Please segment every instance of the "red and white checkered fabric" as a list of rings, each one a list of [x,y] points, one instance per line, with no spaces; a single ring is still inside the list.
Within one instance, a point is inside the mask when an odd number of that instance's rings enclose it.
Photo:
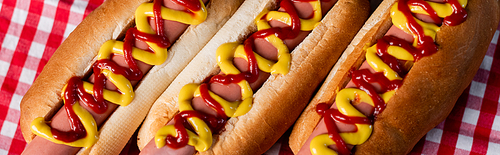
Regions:
[[[19,127],[20,109],[20,103],[21,99],[43,68],[56,49],[69,34],[83,19],[88,14],[104,1],[102,0],[92,0],[88,1],[74,0],[66,0],[62,1],[54,0],[0,0],[0,43],[1,43],[0,56],[0,154],[20,154],[23,150],[26,144],[23,138]]]
[[[431,154],[500,154],[500,61],[500,51],[499,36],[500,24],[491,42],[485,57],[471,84],[463,93],[460,97],[451,113],[446,120],[433,129],[423,138],[420,141],[414,149],[412,153]]]
[[[0,53],[0,155],[9,154],[20,154],[26,146],[19,127],[20,107],[20,102],[23,96],[41,71],[55,50],[83,18],[105,0],[0,0],[0,42],[1,46]],[[482,64],[469,88],[463,93],[449,117],[425,136],[413,150],[411,154],[500,154],[500,79],[500,48],[497,44],[500,32],[497,30]],[[292,154],[287,145],[287,136],[284,137],[270,150],[265,154],[272,155]],[[134,143],[130,143],[122,154],[135,154]]]

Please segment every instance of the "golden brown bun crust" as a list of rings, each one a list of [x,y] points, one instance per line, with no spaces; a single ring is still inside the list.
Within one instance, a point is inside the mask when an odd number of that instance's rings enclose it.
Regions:
[[[226,126],[226,131],[219,135],[218,139],[212,148],[208,151],[199,154],[261,154],[268,150],[295,121],[309,101],[314,92],[339,57],[355,35],[364,23],[368,16],[369,6],[369,2],[362,0],[339,0],[325,17],[320,25],[314,29],[312,33],[292,52],[292,61],[290,71],[287,75],[281,75],[271,76],[262,87],[258,90],[254,96],[254,105],[249,113],[237,118],[231,118]]]
[[[152,139],[158,130],[166,124],[178,113],[178,107],[177,98],[181,88],[188,83],[200,83],[208,76],[217,74],[220,70],[217,66],[215,52],[218,47],[222,44],[229,42],[243,41],[246,37],[249,34],[256,30],[256,27],[253,19],[261,12],[256,10],[271,9],[272,5],[261,1],[250,0],[246,0],[230,19],[227,22],[207,44],[175,79],[172,83],[154,103],[151,108],[138,133],[137,141],[139,149],[143,149]],[[253,7],[259,8],[252,11]]]
[[[95,56],[103,43],[108,40],[115,39],[123,33],[125,28],[129,27],[134,18],[134,9],[147,0],[133,0],[126,3],[114,0],[105,1],[105,2],[94,11],[90,13],[72,33],[68,37],[55,52],[26,94],[25,94],[21,103],[21,116],[20,123],[22,132],[25,139],[28,143],[36,136],[30,130],[30,125],[31,121],[38,117],[45,117],[48,121],[62,105],[60,94],[63,87],[72,76],[84,76],[88,71],[90,67],[95,60]],[[122,16],[112,16],[112,14],[119,14]]]
[[[349,72],[355,66],[360,66],[365,59],[364,57],[365,53],[363,49],[368,43],[370,45],[376,42],[377,39],[384,35],[391,25],[389,10],[395,0],[384,0],[372,14],[365,24],[357,34],[332,69],[322,85],[309,104],[304,110],[301,115],[296,121],[289,139],[289,144],[291,149],[295,154],[299,151],[322,117],[316,113],[316,105],[320,103],[325,103],[332,104],[338,91],[344,87],[350,79]]]
[[[309,36],[292,52],[292,59],[290,71],[287,75],[272,75],[254,95],[254,101],[252,109],[245,115],[230,119],[226,125],[224,132],[219,135],[214,135],[215,139],[213,146],[207,152],[199,152],[199,154],[262,154],[272,146],[293,123],[307,103],[317,87],[346,47],[367,18],[369,12],[368,1],[352,0],[339,0],[331,10],[324,18],[321,24],[313,30]],[[214,58],[216,54],[205,54],[203,49],[200,53],[183,72],[179,76],[169,88],[154,105],[147,118],[139,134],[139,141],[146,141],[138,144],[141,149],[147,142],[149,142],[159,128],[168,122],[176,112],[167,112],[177,106],[177,94],[183,85],[190,82],[199,83],[205,78],[218,72]],[[205,48],[213,48],[206,53],[214,53],[215,49],[222,43],[240,41],[251,32],[255,31],[253,20],[260,10],[253,17],[247,17],[250,21],[234,22],[232,18],[211,41],[219,40],[216,36],[228,33],[234,35],[225,40],[221,38],[219,43],[214,43],[217,47],[207,47],[213,45],[209,42]],[[276,4],[272,1],[265,3],[258,1],[246,1],[242,6],[245,10],[237,12],[233,18],[235,19],[244,14],[265,8],[269,8],[268,4]],[[233,30],[232,27],[237,28],[245,27],[244,30]],[[246,4],[257,9],[245,8]],[[244,23],[251,26],[240,26]],[[168,91],[175,88],[177,91]],[[262,6],[251,6],[258,4]]]
[[[379,115],[377,120],[374,125],[374,129],[372,135],[368,141],[361,145],[356,147],[356,154],[407,154],[419,140],[430,130],[440,123],[448,116],[461,93],[471,82],[481,63],[498,24],[500,17],[498,11],[500,10],[498,1],[494,0],[470,0],[466,8],[468,15],[467,20],[463,23],[457,26],[442,26],[441,30],[437,33],[436,42],[439,46],[439,50],[436,54],[423,58],[415,64],[406,77],[403,84],[400,88],[387,104],[387,108]]]
[[[379,115],[374,125],[374,130],[368,141],[361,145],[355,147],[355,154],[407,154],[419,140],[430,130],[445,119],[451,111],[459,96],[471,81],[483,59],[485,53],[499,21],[499,2],[494,0],[483,1],[471,0],[466,8],[469,16],[465,22],[457,26],[442,26],[436,37],[439,49],[436,54],[423,58],[415,64],[399,89],[387,104],[387,108]],[[346,62],[339,60],[321,88],[296,123],[290,137],[290,146],[295,154],[299,150],[312,132],[321,118],[315,111],[316,105],[320,103],[332,103],[337,91],[345,86],[350,79],[348,75],[349,69],[359,67],[364,60],[363,46],[367,44],[371,45],[386,32],[392,23],[390,23],[389,8],[396,0],[385,0],[375,11],[349,47],[344,53],[341,59],[345,58]]]
[[[35,136],[30,130],[30,122],[37,117],[44,117],[48,120],[58,111],[63,104],[60,97],[62,87],[67,83],[68,79],[74,76],[84,76],[95,61],[97,53],[101,45],[107,40],[121,38],[126,29],[133,26],[134,13],[136,8],[145,1],[135,1],[107,0],[87,17],[70,35],[56,51],[49,61],[40,75],[23,98],[21,105],[21,128],[25,140],[29,143]],[[99,141],[90,149],[82,149],[80,153],[89,154],[117,154],[125,145],[146,116],[152,104],[170,84],[173,80],[233,14],[244,0],[211,0],[206,6],[208,14],[207,18],[202,24],[190,26],[169,49],[169,55],[165,63],[154,67],[148,72],[136,87],[134,100],[127,106],[118,108],[99,129],[100,134]]]

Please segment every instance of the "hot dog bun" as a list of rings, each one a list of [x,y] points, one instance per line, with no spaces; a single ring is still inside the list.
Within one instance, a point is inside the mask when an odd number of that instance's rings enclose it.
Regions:
[[[271,75],[263,85],[253,95],[253,106],[249,112],[241,116],[230,118],[221,133],[215,134],[212,147],[208,150],[198,154],[261,154],[268,150],[293,123],[308,101],[316,88],[345,48],[349,45],[350,40],[359,29],[368,15],[368,1],[350,0],[339,0],[323,19],[321,23],[291,52],[290,72],[285,75],[279,74]],[[143,149],[153,138],[156,132],[178,113],[178,94],[183,86],[190,83],[201,83],[208,77],[217,74],[220,70],[216,62],[215,52],[221,44],[231,42],[242,42],[252,33],[256,31],[254,20],[262,10],[275,10],[277,6],[277,1],[247,0],[226,24],[179,75],[170,86],[154,104],[140,130],[138,137],[139,148]]]
[[[459,96],[472,80],[482,61],[490,41],[498,24],[499,18],[499,2],[494,0],[482,1],[470,0],[465,8],[468,14],[466,21],[456,26],[450,26],[442,25],[437,34],[435,42],[439,48],[437,53],[423,58],[415,63],[399,88],[391,99],[387,102],[386,107],[376,118],[370,138],[362,144],[354,147],[352,151],[356,154],[408,154],[413,147],[426,133],[444,120],[451,111]],[[385,34],[392,24],[390,19],[389,10],[396,0],[383,1],[354,39],[330,73],[317,93],[296,123],[291,134],[289,143],[293,152],[297,153],[313,131],[322,117],[316,112],[316,108],[319,103],[333,103],[337,92],[346,86],[350,79],[349,71],[353,68],[358,68],[364,60],[365,51],[363,50],[366,45],[372,45]]]
[[[127,29],[134,26],[134,15],[137,7],[148,0],[135,0],[131,1],[115,0],[108,0],[87,16],[82,22],[69,36],[56,51],[24,97],[21,103],[21,128],[25,140],[29,143],[35,136],[30,130],[30,124],[36,117],[43,117],[49,121],[62,106],[61,91],[71,77],[75,76],[82,77],[88,77],[100,47],[108,40],[122,40]],[[124,146],[145,117],[151,105],[177,75],[222,26],[237,9],[243,0],[212,0],[206,4],[208,15],[205,21],[198,25],[190,26],[174,44],[168,50],[168,59],[161,65],[155,66],[148,72],[135,88],[135,97],[130,105],[118,108],[99,129],[99,140],[91,149],[82,149],[81,153],[104,154],[118,154]]]

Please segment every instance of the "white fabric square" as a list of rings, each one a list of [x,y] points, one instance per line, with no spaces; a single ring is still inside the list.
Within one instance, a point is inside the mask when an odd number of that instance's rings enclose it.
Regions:
[[[496,155],[500,154],[500,144],[491,142],[489,142],[488,146],[487,155]]]
[[[10,63],[0,60],[0,76],[4,76],[5,77],[9,69]]]
[[[39,24],[37,29],[46,32],[50,33],[52,30],[53,25],[54,23],[54,19],[43,16],[40,16],[40,19]]]
[[[14,10],[11,20],[12,22],[17,23],[23,25],[25,24],[27,18],[28,12],[24,10],[16,8],[14,8]]]
[[[10,107],[11,109],[15,109],[20,111],[20,103],[23,97],[23,96],[18,95],[14,93],[11,100],[9,108]]]
[[[64,38],[67,38],[72,31],[76,28],[76,25],[70,24],[68,23],[65,30],[64,34]]]
[[[8,137],[13,138],[15,134],[17,128],[17,124],[15,123],[13,123],[9,121],[4,121],[0,134]]]
[[[491,69],[493,58],[490,56],[486,55],[483,60],[480,66],[480,68],[485,70],[490,71]]]
[[[464,113],[462,120],[462,122],[468,123],[473,125],[477,125],[477,120],[478,122],[480,112],[477,110],[472,109],[468,108],[465,108]]]
[[[44,3],[49,5],[57,7],[58,5],[59,0],[44,0]]]
[[[270,150],[266,152],[266,154],[271,155],[279,155],[280,150],[282,143],[276,143],[269,149]]]
[[[1,149],[0,150],[0,155],[8,155],[9,152],[7,150]],[[0,7],[1,9],[1,4]]]
[[[434,142],[439,144],[441,141],[442,136],[443,132],[443,130],[435,128],[434,128],[428,132],[426,136],[426,140],[429,141]]]
[[[457,148],[465,150],[470,151],[472,146],[473,140],[473,138],[471,137],[459,134],[458,137],[456,147]]]
[[[500,116],[496,115],[498,116],[495,116],[492,126],[492,130],[500,131]]]
[[[70,9],[72,12],[81,13],[79,14],[84,14],[85,12],[85,10],[88,4],[88,1],[76,0],[75,0],[72,5]]]
[[[498,39],[500,31],[499,33],[499,30],[496,30],[495,32],[492,40],[491,43],[496,44],[497,44]]]
[[[36,42],[32,42],[28,55],[34,57],[38,58],[42,58],[43,56],[44,50],[46,45],[42,44]]]
[[[485,91],[486,87],[486,84],[474,81],[472,81],[471,84],[470,88],[470,92],[468,92],[472,95],[483,98],[484,96]]]
[[[31,84],[30,85],[32,84],[34,80],[36,75],[36,71],[26,68],[23,68],[21,72],[21,74],[18,81],[23,82],[27,84]]]
[[[15,51],[16,48],[19,40],[19,37],[8,34],[6,34],[2,46],[3,47],[10,50]]]

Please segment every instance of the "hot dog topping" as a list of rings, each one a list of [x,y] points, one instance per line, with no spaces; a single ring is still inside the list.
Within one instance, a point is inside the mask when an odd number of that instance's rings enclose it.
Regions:
[[[227,43],[220,46],[216,51],[217,63],[221,70],[221,73],[212,77],[208,83],[196,84],[189,84],[184,86],[179,93],[179,103],[180,115],[188,112],[197,114],[183,117],[174,116],[175,125],[167,125],[160,129],[155,136],[156,147],[160,148],[167,144],[173,148],[178,148],[188,144],[194,146],[197,151],[206,151],[212,144],[212,133],[217,132],[223,127],[228,117],[232,117],[244,115],[251,109],[253,100],[253,88],[249,85],[258,79],[260,71],[273,74],[288,74],[291,59],[289,49],[284,42],[285,39],[292,39],[297,37],[300,31],[310,31],[315,28],[322,18],[321,4],[320,0],[281,0],[280,5],[284,12],[276,11],[265,11],[259,14],[255,20],[258,31],[245,40],[243,44],[235,43]],[[231,84],[236,84],[240,87],[241,95],[241,99],[236,101],[228,101],[210,90],[208,86],[213,83],[217,83],[226,85]],[[254,40],[262,38],[276,48],[278,57],[276,61],[267,59],[255,52]],[[194,109],[192,105],[192,100],[196,97],[201,97],[205,104],[217,112],[217,117],[209,119],[204,119],[208,114],[202,114]],[[303,19],[300,18],[292,2],[293,1],[307,2],[312,6],[313,12],[309,18]],[[234,65],[233,60],[236,58],[240,58],[245,60],[248,65],[247,71],[241,71]],[[272,20],[278,21],[288,25],[285,27],[273,27],[268,23]],[[187,130],[185,126],[182,126],[186,120],[194,131]]]
[[[137,81],[143,78],[143,73],[136,64],[136,59],[150,65],[161,65],[167,58],[167,48],[172,44],[166,36],[163,29],[163,20],[170,20],[188,24],[198,24],[202,22],[206,19],[207,13],[204,4],[201,0],[175,0],[175,3],[182,5],[188,10],[184,11],[173,10],[162,6],[163,0],[156,0],[152,3],[143,3],[136,9],[135,16],[136,27],[128,29],[124,41],[109,40],[102,45],[97,56],[97,61],[93,64],[94,84],[84,81],[80,78],[76,77],[71,78],[68,83],[63,89],[61,94],[68,117],[70,122],[71,130],[66,132],[51,128],[47,123],[43,117],[36,118],[31,125],[32,132],[55,143],[68,145],[75,147],[91,147],[97,140],[97,124],[91,114],[80,106],[80,100],[95,112],[100,114],[105,112],[107,109],[106,101],[123,106],[127,106],[134,99],[134,91],[131,81]],[[110,59],[115,55],[123,55],[126,63],[130,68],[121,67],[115,62]],[[149,46],[149,50],[144,50],[134,47],[136,39],[146,42]],[[117,87],[117,91],[104,89],[107,79]],[[154,18],[156,31],[149,25],[149,18]]]
[[[349,154],[351,153],[347,145],[358,145],[363,143],[370,137],[372,130],[372,123],[375,117],[384,109],[387,102],[402,84],[404,78],[410,67],[406,67],[402,62],[412,65],[414,61],[418,61],[421,58],[436,53],[438,48],[434,41],[436,36],[436,32],[441,28],[433,23],[426,23],[412,16],[415,14],[422,14],[429,15],[435,23],[442,23],[450,26],[457,25],[464,21],[467,16],[465,9],[467,0],[446,0],[445,3],[425,2],[422,0],[401,0],[393,5],[391,9],[391,16],[393,25],[409,34],[412,34],[414,39],[412,43],[406,41],[395,37],[385,36],[379,40],[376,44],[366,49],[366,61],[377,73],[373,73],[366,69],[351,71],[352,81],[357,88],[346,88],[341,90],[337,95],[335,101],[337,109],[328,109],[329,105],[322,103],[318,104],[317,111],[320,115],[323,115],[327,128],[328,134],[322,134],[313,138],[310,145],[310,150],[312,154]],[[358,104],[365,103],[370,105],[375,108],[372,113],[368,116],[358,111],[352,104]],[[335,122],[341,122],[345,124],[351,124],[356,126],[355,131],[349,132],[339,133]],[[372,83],[377,83],[381,86],[380,90],[376,90]],[[328,147],[334,144],[337,148],[338,153]]]

